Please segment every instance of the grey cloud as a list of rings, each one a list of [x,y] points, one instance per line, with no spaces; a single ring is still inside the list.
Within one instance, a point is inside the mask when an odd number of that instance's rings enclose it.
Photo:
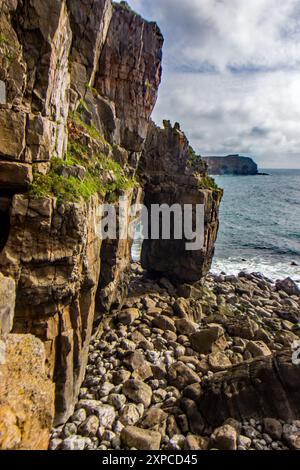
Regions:
[[[130,5],[148,19],[157,21],[165,37],[163,80],[159,94],[159,98],[153,117],[159,125],[164,117],[181,123],[198,154],[208,154],[247,153],[255,158],[261,166],[289,166],[300,167],[300,65],[300,0],[235,0],[227,1],[211,0],[129,0]]]

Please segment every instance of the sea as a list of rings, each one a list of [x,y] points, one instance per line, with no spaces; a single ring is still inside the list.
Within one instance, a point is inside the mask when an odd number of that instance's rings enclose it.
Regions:
[[[242,271],[260,273],[272,280],[290,277],[300,285],[300,170],[283,170],[263,169],[269,176],[214,176],[218,186],[224,189],[224,195],[220,210],[220,227],[211,272],[216,273],[237,274]],[[132,256],[135,261],[140,259],[141,239],[138,231],[133,245]]]
[[[224,196],[220,210],[220,226],[212,268],[212,271],[218,273],[223,271],[229,274],[236,274],[241,271],[261,273],[273,280],[290,277],[300,284],[300,170],[279,170],[265,169],[261,172],[266,172],[270,176],[219,176],[215,177],[217,184],[224,189]]]

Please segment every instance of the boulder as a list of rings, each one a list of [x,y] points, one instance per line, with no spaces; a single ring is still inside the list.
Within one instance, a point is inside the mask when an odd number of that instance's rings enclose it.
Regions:
[[[247,343],[246,350],[249,351],[252,355],[254,357],[266,357],[272,355],[271,351],[266,344],[262,341],[250,341]]]
[[[80,400],[78,404],[79,407],[85,409],[88,415],[94,415],[98,417],[100,425],[106,428],[111,428],[115,420],[116,416],[116,412],[113,406],[108,405],[104,404],[96,400],[91,400],[87,399],[85,400]]]
[[[124,310],[123,310],[119,313],[118,314],[116,318],[117,323],[120,323],[124,325],[129,325],[133,323],[134,321],[138,319],[140,314],[138,309],[134,308],[129,308]]]
[[[210,438],[209,447],[211,448],[215,448],[219,450],[228,451],[237,450],[237,441],[238,435],[236,431],[232,426],[228,425],[224,425],[224,426],[217,428],[213,433]]]
[[[72,451],[82,451],[85,449],[85,445],[86,443],[85,438],[78,436],[72,436],[67,438],[62,442],[61,449],[61,450]]]
[[[127,404],[122,409],[120,415],[120,420],[122,424],[132,426],[138,423],[141,418],[141,415],[139,410],[138,409],[137,405],[133,404]]]
[[[182,362],[176,362],[170,366],[168,373],[169,382],[180,390],[183,389],[189,385],[196,383],[199,383],[201,379],[200,379],[199,375],[186,365]]]
[[[158,430],[162,429],[169,415],[159,408],[153,408],[155,407],[151,408],[146,412],[142,422],[142,427],[146,429],[150,429],[155,427],[159,428],[156,430]]]
[[[98,416],[94,415],[91,415],[82,423],[78,429],[79,434],[86,437],[95,437],[99,428],[100,424]]]
[[[147,362],[143,353],[142,352],[137,350],[138,351],[128,352],[125,356],[123,362],[126,367],[132,371],[134,371],[138,369],[147,364]]]
[[[229,371],[220,372],[209,379],[201,382],[201,395],[194,403],[195,409],[206,422],[213,426],[220,426],[229,418],[233,418],[239,421],[254,419],[271,418],[288,422],[292,421],[298,417],[300,413],[300,369],[298,365],[293,364],[291,351],[289,349],[275,355],[257,358],[232,367]]]
[[[294,295],[300,297],[300,290],[296,283],[290,278],[289,277],[283,280],[280,280],[276,282],[276,287],[277,291],[282,291],[291,296]]]
[[[232,365],[231,361],[225,353],[220,352],[218,353],[211,353],[208,357],[208,363],[210,367],[210,369],[214,372],[222,371],[230,368]]]
[[[134,448],[140,450],[159,450],[161,441],[161,433],[132,426],[126,426],[121,432],[121,440],[123,444],[126,448]]]
[[[168,331],[176,332],[176,328],[173,320],[170,318],[164,315],[161,315],[153,319],[152,323],[154,327],[158,328],[165,331],[165,330]]]
[[[191,335],[190,339],[191,345],[195,350],[201,354],[209,354],[213,352],[219,352],[225,350],[227,346],[227,342],[224,335],[224,330],[221,326],[216,325],[199,331]]]
[[[182,297],[180,297],[174,302],[173,307],[173,309],[175,314],[182,319],[187,318],[189,317],[190,307],[189,301],[186,299]]]
[[[198,327],[197,324],[191,321],[184,318],[177,320],[175,322],[176,329],[178,333],[179,334],[189,336],[195,333],[196,332]]]
[[[281,440],[283,431],[283,427],[280,421],[276,419],[269,418],[265,418],[263,421],[264,429],[265,433],[269,434],[274,440]]]
[[[147,408],[149,407],[151,403],[152,393],[152,389],[148,385],[143,382],[139,380],[129,379],[123,386],[123,392],[126,397],[138,404],[141,403]]]
[[[202,450],[200,451],[208,450],[209,443],[209,439],[208,438],[195,435],[189,434],[186,439],[185,443],[184,450],[195,451],[197,451]]]

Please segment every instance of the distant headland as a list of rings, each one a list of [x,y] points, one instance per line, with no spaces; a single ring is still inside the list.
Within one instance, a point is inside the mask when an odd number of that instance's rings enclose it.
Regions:
[[[240,156],[239,154],[235,154],[222,157],[220,156],[211,156],[203,157],[203,160],[207,163],[208,167],[208,173],[212,175],[266,175],[266,173],[259,173],[257,164],[249,157]]]

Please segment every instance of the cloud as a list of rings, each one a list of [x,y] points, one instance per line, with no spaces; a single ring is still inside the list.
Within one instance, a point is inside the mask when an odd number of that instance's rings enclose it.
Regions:
[[[129,0],[130,6],[149,19],[157,21],[165,37],[163,81],[153,118],[159,123],[164,117],[180,122],[197,151],[202,154],[243,153],[253,155],[262,167],[300,167],[300,0],[184,0]]]

